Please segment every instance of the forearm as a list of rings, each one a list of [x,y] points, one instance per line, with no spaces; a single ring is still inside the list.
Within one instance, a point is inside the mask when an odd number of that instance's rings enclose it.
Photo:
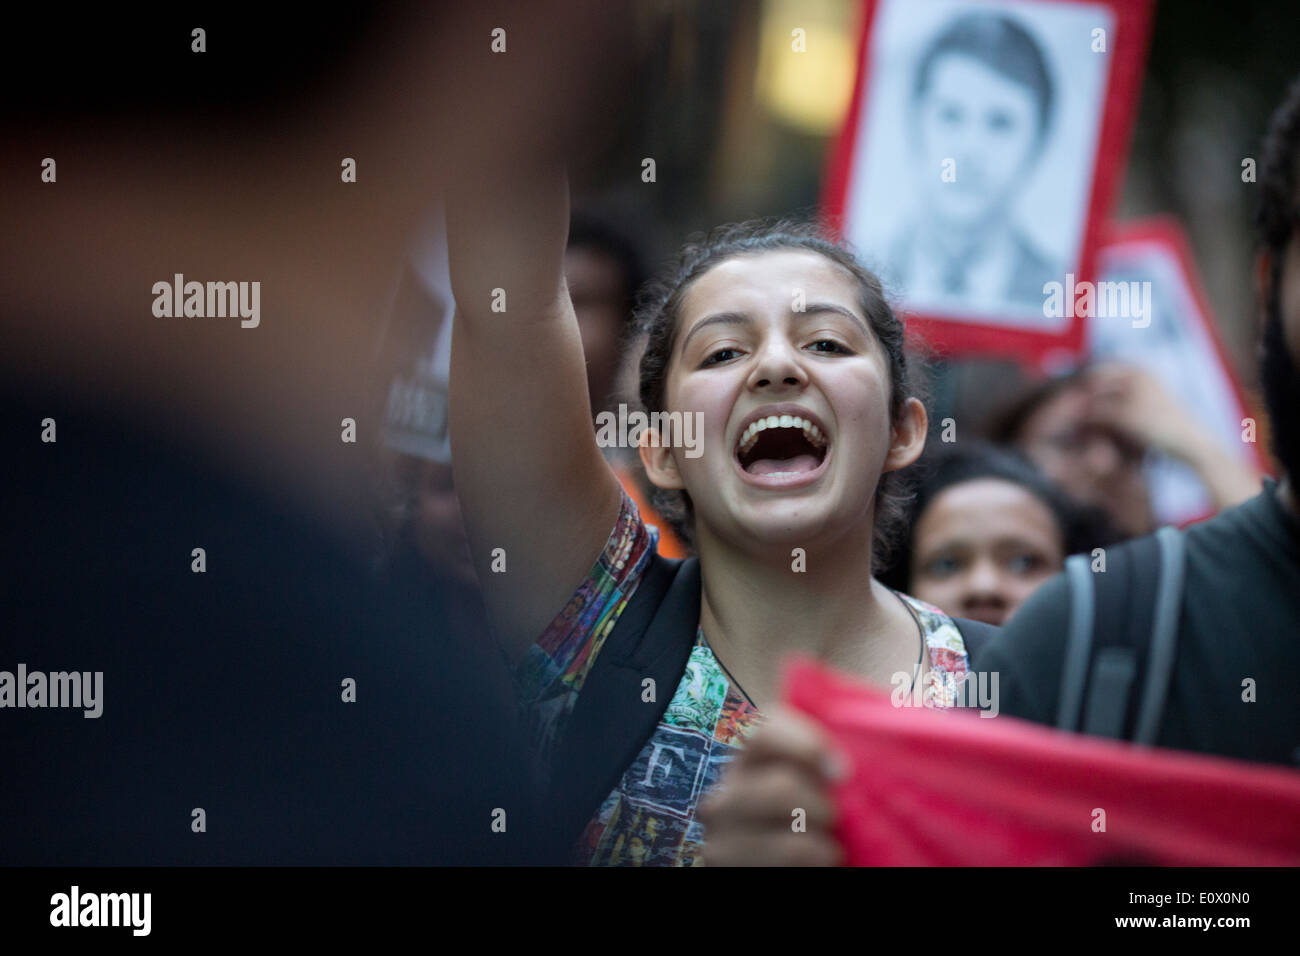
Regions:
[[[582,341],[562,270],[568,219],[567,183],[561,171],[545,178],[517,170],[494,190],[483,177],[448,200],[448,240],[456,311],[452,336],[450,426],[454,478],[489,617],[512,656],[518,657],[568,599],[597,559],[619,511],[619,484],[601,456],[592,425]]]
[[[568,181],[560,163],[547,161],[530,168],[476,170],[456,181],[446,199],[450,275],[459,316],[476,326],[519,327],[520,323],[557,321],[568,317],[567,292],[564,288],[564,257],[569,221]]]

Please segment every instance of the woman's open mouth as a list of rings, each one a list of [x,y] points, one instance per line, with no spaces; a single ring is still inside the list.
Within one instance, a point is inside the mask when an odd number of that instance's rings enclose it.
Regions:
[[[782,414],[759,418],[749,424],[741,434],[735,452],[735,459],[741,471],[754,485],[785,487],[803,484],[813,480],[824,468],[829,453],[829,440],[820,427],[809,419],[796,415]]]

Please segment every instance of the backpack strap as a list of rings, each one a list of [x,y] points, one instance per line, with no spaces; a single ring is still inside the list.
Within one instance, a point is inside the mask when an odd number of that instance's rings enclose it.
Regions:
[[[1070,598],[1067,641],[1062,674],[1062,683],[1058,699],[1057,727],[1066,731],[1078,728],[1087,666],[1090,659],[1095,607],[1095,598],[1088,558],[1084,555],[1074,555],[1067,558],[1065,570]]]
[[[1159,577],[1160,555],[1154,538],[1147,536],[1108,551],[1105,570],[1092,571],[1087,556],[1078,556],[1071,584],[1090,587],[1092,598],[1092,626],[1088,641],[1088,656],[1078,653],[1075,679],[1083,677],[1083,684],[1071,687],[1075,705],[1082,700],[1082,709],[1073,728],[1088,734],[1115,739],[1127,739],[1131,707],[1131,699],[1148,644]],[[1088,581],[1082,580],[1085,570]]]
[[[654,553],[642,579],[596,657],[582,687],[551,766],[551,785],[547,800],[548,826],[564,844],[560,852],[572,845],[640,751],[662,717],[683,674],[698,628],[701,589],[698,559],[670,560]],[[653,679],[654,700],[644,700],[646,678]]]
[[[1087,555],[1069,557],[1066,569],[1070,593],[1069,629],[1057,718],[1057,727],[1115,739],[1131,739],[1148,745],[1155,742],[1165,704],[1175,653],[1183,574],[1183,538],[1175,529],[1167,528],[1111,551],[1109,568],[1093,573]],[[1134,706],[1134,687],[1142,686],[1141,702]]]
[[[1155,619],[1152,629],[1148,668],[1134,739],[1139,744],[1154,745],[1164,711],[1176,653],[1185,571],[1185,537],[1174,528],[1164,527],[1157,532],[1156,537],[1160,550],[1161,575],[1155,609]]]

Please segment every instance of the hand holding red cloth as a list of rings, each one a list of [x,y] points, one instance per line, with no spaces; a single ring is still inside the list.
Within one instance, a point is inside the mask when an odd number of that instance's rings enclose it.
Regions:
[[[786,704],[820,722],[852,767],[832,791],[840,815],[836,832],[850,865],[1086,865],[1105,864],[1292,866],[1300,863],[1300,772],[1222,758],[1129,744],[1058,731],[1009,716],[981,717],[977,711],[894,706],[890,695],[813,662],[800,659],[787,668],[785,690]]]

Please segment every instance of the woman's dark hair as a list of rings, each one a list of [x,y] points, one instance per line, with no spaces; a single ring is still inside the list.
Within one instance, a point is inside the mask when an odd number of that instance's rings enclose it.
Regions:
[[[1013,483],[1030,492],[1046,506],[1056,520],[1066,555],[1085,552],[1114,543],[1118,538],[1103,511],[1075,502],[1019,454],[980,442],[972,442],[956,447],[947,445],[927,452],[913,468],[917,491],[908,508],[906,533],[890,564],[876,576],[883,582],[898,591],[910,591],[915,531],[924,512],[939,495],[953,486],[971,481],[991,479]]]
[[[701,237],[694,237],[683,247],[670,267],[646,287],[639,299],[636,328],[648,338],[640,366],[640,398],[646,412],[665,411],[665,392],[670,362],[677,339],[682,298],[693,282],[718,264],[733,257],[777,251],[812,251],[842,267],[856,280],[859,307],[888,360],[890,386],[890,421],[901,422],[907,398],[917,397],[904,350],[904,324],[886,299],[879,279],[864,267],[846,246],[832,238],[823,223],[785,219],[766,219],[722,226]],[[873,548],[877,561],[886,554],[905,511],[906,498],[903,480],[897,471],[882,474],[875,496]],[[656,489],[651,501],[682,539],[692,544],[693,506],[687,493]]]

